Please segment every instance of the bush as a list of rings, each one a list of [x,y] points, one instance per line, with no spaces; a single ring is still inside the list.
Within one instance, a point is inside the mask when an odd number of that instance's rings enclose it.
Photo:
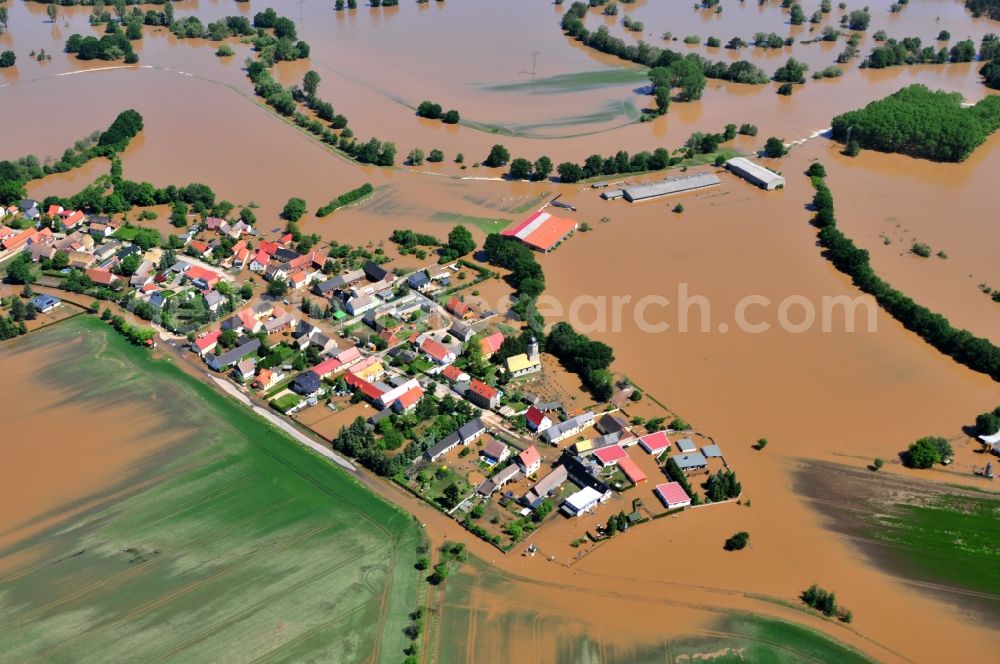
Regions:
[[[911,252],[916,255],[922,257],[928,257],[931,255],[932,251],[929,245],[919,242],[915,242],[911,248]]]
[[[776,158],[783,156],[787,153],[787,149],[786,149],[782,139],[775,137],[771,137],[767,139],[764,150],[765,157]]]
[[[918,469],[925,469],[951,458],[953,451],[950,444],[946,439],[939,437],[924,437],[911,444],[907,450],[901,455],[903,463],[908,467]]]
[[[726,539],[724,546],[725,550],[730,551],[742,550],[747,546],[749,539],[749,533],[745,531],[739,531],[732,536]]]

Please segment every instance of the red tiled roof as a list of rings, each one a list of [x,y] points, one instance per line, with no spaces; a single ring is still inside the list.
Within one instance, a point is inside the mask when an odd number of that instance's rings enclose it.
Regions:
[[[690,502],[690,498],[678,482],[670,482],[657,485],[655,490],[659,495],[662,501],[669,507],[676,504]]]
[[[62,207],[56,204],[53,204],[48,207],[47,214],[50,216],[54,216],[58,215],[63,211]]]
[[[219,281],[219,276],[213,271],[195,265],[190,267],[185,273],[190,279],[195,280],[200,278],[210,285],[211,285]]]
[[[286,233],[277,240],[277,243],[283,245],[288,243],[293,240],[293,233]]]
[[[430,338],[426,338],[421,344],[420,349],[437,360],[443,362],[450,352],[448,348],[442,344]]]
[[[84,271],[86,275],[93,283],[107,286],[114,282],[115,276],[110,271],[97,269],[88,269]]]
[[[546,252],[550,249],[576,227],[577,223],[573,220],[557,217],[546,212],[540,211],[533,214],[520,223],[501,232],[502,235],[516,237],[526,244]]]
[[[208,244],[202,241],[194,240],[189,243],[189,246],[195,250],[200,253],[204,253],[208,251]]]
[[[470,385],[469,390],[488,400],[492,400],[498,393],[497,389],[478,380],[473,380]]]
[[[201,352],[210,347],[217,342],[221,334],[221,329],[215,329],[195,339],[195,344]]]
[[[528,410],[525,415],[526,420],[535,426],[538,427],[546,416],[546,415],[533,405]]]
[[[504,341],[503,333],[497,332],[481,339],[481,345],[484,354],[488,356],[497,352]]]
[[[259,250],[269,255],[274,254],[280,246],[278,243],[272,242],[267,242],[263,241],[259,243]]]
[[[424,394],[423,387],[417,386],[412,388],[399,397],[397,401],[403,409],[408,409],[415,405],[420,400]]]
[[[263,266],[267,266],[270,258],[270,255],[266,253],[262,248],[256,254],[253,259],[253,261]]]
[[[71,214],[65,218],[64,222],[64,226],[71,227],[76,225],[84,219],[84,213],[80,211],[76,211]]]
[[[633,484],[638,484],[647,480],[647,476],[632,459],[626,456],[626,457],[619,460],[618,466]]]
[[[255,380],[254,383],[263,387],[267,387],[271,380],[273,375],[272,369],[262,369]]]
[[[470,307],[465,303],[459,300],[457,296],[453,296],[446,305],[446,308],[453,313],[457,315],[462,315],[468,311]]]
[[[367,397],[372,400],[378,399],[383,394],[382,390],[375,385],[350,372],[345,375],[345,382],[350,386],[362,392]]]
[[[606,466],[615,464],[627,457],[626,453],[619,445],[614,445],[609,447],[601,448],[594,452],[594,456],[599,459],[602,464]]]
[[[528,468],[542,460],[536,446],[532,445],[520,453],[519,457],[521,464],[526,468]]]
[[[344,363],[335,357],[331,357],[324,360],[319,363],[312,368],[312,371],[322,378],[323,377],[339,369]]]
[[[442,370],[442,374],[450,381],[456,381],[461,376],[463,372],[459,369],[453,365],[448,365]]]

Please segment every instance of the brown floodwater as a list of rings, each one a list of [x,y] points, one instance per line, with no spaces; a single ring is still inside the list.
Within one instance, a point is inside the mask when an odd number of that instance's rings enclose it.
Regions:
[[[0,549],[28,539],[33,535],[91,507],[90,499],[99,498],[113,487],[140,462],[175,438],[178,430],[166,428],[166,417],[150,403],[134,400],[104,401],[79,394],[79,385],[62,385],[48,377],[58,373],[60,360],[59,345],[74,346],[86,343],[82,338],[59,339],[56,343],[36,343],[34,336],[30,336],[6,343],[0,351],[0,386],[6,394],[21,394],[18,406],[5,409],[4,443],[0,445],[0,465],[4,470],[2,498],[0,502]],[[2,568],[27,562],[17,557],[5,557],[0,562]],[[91,388],[100,389],[93,381],[88,381]]]
[[[571,568],[471,545],[475,553],[512,576],[509,588],[477,587],[471,600],[491,617],[527,607],[580,623],[618,644],[638,637],[627,620],[650,633],[705,628],[696,606],[746,609],[807,622],[881,659],[983,661],[992,634],[950,607],[869,566],[852,546],[830,531],[793,491],[792,473],[803,456],[862,467],[877,455],[889,459],[919,435],[957,436],[974,415],[1000,402],[997,384],[950,361],[879,311],[875,331],[821,331],[751,333],[735,330],[733,311],[744,296],[766,296],[775,306],[753,308],[751,318],[777,325],[776,304],[794,295],[818,307],[824,296],[857,296],[857,290],[821,256],[805,206],[812,193],[802,172],[813,158],[826,163],[842,229],[872,253],[874,268],[900,289],[964,327],[997,340],[997,306],[976,289],[980,282],[1000,288],[995,257],[998,233],[986,194],[1000,154],[995,136],[964,165],[939,165],[898,156],[866,153],[847,160],[824,138],[807,142],[774,166],[789,179],[785,191],[764,193],[722,174],[723,186],[678,198],[687,210],[674,215],[665,201],[638,205],[603,202],[587,187],[472,180],[358,166],[342,159],[258,105],[240,68],[248,48],[238,44],[235,58],[215,58],[215,45],[146,30],[139,69],[79,63],[59,51],[68,33],[89,31],[85,10],[63,8],[55,25],[48,24],[42,5],[15,2],[0,47],[18,51],[18,67],[0,72],[0,158],[56,155],[130,106],[143,113],[146,129],[123,156],[126,177],[160,185],[202,181],[236,204],[257,202],[260,229],[280,227],[277,214],[289,196],[303,196],[313,208],[366,181],[378,187],[371,200],[301,225],[329,240],[359,244],[383,241],[395,227],[444,236],[457,219],[520,219],[547,194],[562,193],[579,208],[572,216],[591,225],[542,258],[550,293],[565,309],[548,320],[565,319],[576,296],[666,296],[674,304],[648,308],[649,317],[666,316],[675,329],[659,334],[640,330],[626,304],[620,328],[588,331],[615,347],[616,369],[720,442],[752,501],[752,507],[717,506],[647,525],[595,550]],[[349,117],[356,134],[396,141],[401,159],[411,147],[444,149],[448,162],[418,169],[450,176],[496,177],[500,172],[470,166],[499,141],[518,156],[579,160],[591,153],[678,146],[692,131],[717,131],[727,122],[758,124],[760,136],[737,139],[737,148],[756,150],[770,134],[796,140],[828,126],[830,117],[916,82],[961,93],[972,102],[986,94],[973,63],[860,71],[854,63],[841,79],[805,84],[790,98],[774,94],[774,85],[751,87],[710,81],[701,102],[674,105],[663,119],[611,129],[648,102],[639,82],[584,84],[622,69],[613,58],[590,52],[559,32],[560,6],[517,0],[506,3],[435,3],[335,14],[328,3],[304,3],[301,34],[314,48],[311,61],[277,66],[277,77],[291,84],[311,66],[323,76],[320,93]],[[31,473],[59,473],[60,483],[19,484],[4,533],[20,539],[24,520],[109,482],[135,458],[115,450],[79,462],[94,472],[67,474],[51,469],[54,451],[19,441],[15,457]],[[809,28],[791,28],[776,5],[728,4],[719,16],[675,4],[639,2],[627,8],[657,45],[661,33],[749,37],[758,30],[806,36]],[[873,4],[872,29],[931,40],[941,28],[976,40],[998,24],[970,18],[958,2],[914,2],[892,16],[885,1]],[[43,408],[18,415],[29,433],[42,412],[64,409],[74,423],[66,436],[100,430],[96,415],[59,401],[59,390],[38,388],[24,358],[4,350],[4,381],[17,379]],[[789,600],[813,581],[833,589],[855,615],[854,632],[751,597],[755,592]],[[509,137],[415,118],[411,108],[426,98],[460,110],[465,119],[537,136]],[[776,54],[743,50],[769,72],[791,54],[817,67],[832,63],[844,40],[834,46],[797,44]],[[678,286],[709,301],[713,323],[705,333],[676,331]],[[32,196],[68,193],[107,170],[97,162],[80,171],[31,183]],[[390,488],[378,487],[426,521],[433,537],[469,537],[454,524]],[[178,15],[195,12],[204,18],[257,11],[267,3],[202,2],[179,3]],[[563,553],[577,524],[557,524],[538,533],[539,543]],[[720,542],[737,530],[751,531],[753,548],[736,556],[723,554]],[[608,598],[608,611],[581,616],[577,608],[596,593]],[[949,256],[919,259],[906,251],[915,239]],[[34,63],[25,51],[45,47],[53,61]],[[689,49],[724,60],[732,54],[700,46]],[[762,435],[772,443],[763,454],[749,448]],[[475,635],[488,640],[490,620],[479,620]],[[466,154],[466,171],[449,162],[457,151]],[[580,74],[564,89],[551,77]],[[503,297],[503,289],[491,283],[482,296]],[[535,84],[528,72],[537,50]],[[408,57],[391,57],[397,43]],[[582,324],[594,317],[584,306]]]

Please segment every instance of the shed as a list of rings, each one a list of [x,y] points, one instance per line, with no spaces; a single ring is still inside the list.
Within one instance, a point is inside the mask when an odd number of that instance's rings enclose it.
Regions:
[[[668,178],[659,182],[625,188],[622,193],[626,201],[637,202],[700,189],[721,184],[721,182],[717,176],[711,173],[700,173]]]
[[[630,481],[636,485],[647,481],[647,476],[630,457],[626,456],[618,461],[618,466]]]
[[[58,298],[47,294],[43,294],[35,297],[30,301],[38,312],[45,313],[53,309],[61,304],[61,300]]]
[[[743,157],[735,157],[726,161],[726,168],[733,173],[757,186],[767,190],[773,190],[785,186],[785,179],[776,173],[762,166]]]
[[[701,451],[703,455],[707,458],[722,458],[723,456],[722,452],[718,445],[714,444],[703,446]]]
[[[677,448],[679,452],[686,454],[694,452],[697,450],[697,447],[693,440],[687,438],[676,441]]]

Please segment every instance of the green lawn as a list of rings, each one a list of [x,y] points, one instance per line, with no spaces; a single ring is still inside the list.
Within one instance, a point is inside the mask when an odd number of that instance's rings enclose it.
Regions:
[[[278,398],[271,402],[272,407],[273,407],[280,412],[285,413],[292,408],[298,405],[303,400],[298,394],[288,393]]]
[[[80,319],[30,335],[4,347],[4,354],[16,354],[19,348],[52,347],[51,360],[38,367],[38,384],[20,387],[26,397],[33,389],[61,390],[83,408],[134,407],[157,412],[153,422],[138,417],[127,433],[135,441],[153,433],[170,434],[171,445],[118,478],[94,497],[96,505],[71,518],[54,512],[55,526],[0,552],[15,570],[0,578],[0,652],[11,662],[248,661],[401,662],[407,641],[402,631],[419,600],[419,578],[413,567],[421,535],[412,518],[374,496],[336,466],[298,445],[238,404],[164,361],[153,361],[94,319]],[[45,436],[44,413],[35,433]]]
[[[512,222],[508,219],[494,219],[444,212],[436,212],[431,217],[431,221],[444,222],[451,224],[459,224],[478,228],[487,234],[499,232]]]

